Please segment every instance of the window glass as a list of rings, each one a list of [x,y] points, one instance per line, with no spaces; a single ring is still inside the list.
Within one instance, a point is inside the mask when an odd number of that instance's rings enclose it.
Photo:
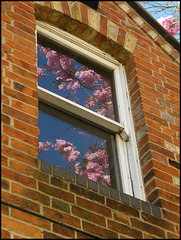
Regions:
[[[87,177],[90,179],[116,188],[116,175],[114,171],[113,161],[116,157],[116,153],[114,145],[114,136],[84,122],[79,119],[58,110],[44,103],[39,102],[39,127],[40,131],[39,142],[39,158],[61,167],[65,169],[69,169],[79,174]]]
[[[38,55],[38,85],[64,97],[75,102],[104,116],[117,121],[116,103],[113,97],[114,96],[114,92],[113,75],[112,71],[108,71],[90,62],[76,54],[77,53],[70,52],[62,46],[58,46],[53,42],[39,36],[38,41],[37,53]]]

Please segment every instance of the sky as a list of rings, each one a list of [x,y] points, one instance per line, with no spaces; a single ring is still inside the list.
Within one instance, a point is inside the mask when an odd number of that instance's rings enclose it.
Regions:
[[[162,11],[158,13],[154,14],[150,12],[149,12],[149,8],[148,10],[147,7],[149,5],[144,5],[146,6],[143,6],[146,10],[147,11],[153,16],[151,17],[153,17],[157,20],[161,17],[166,17],[174,14],[173,13],[170,9],[169,11],[169,9],[164,12],[165,11]],[[174,37],[180,42],[180,30]],[[167,3],[167,5],[169,1],[159,1],[159,2],[164,4]],[[180,23],[180,19],[179,15],[180,16],[179,12],[174,16],[178,16],[179,20],[178,22]],[[180,2],[179,0],[177,4],[176,2],[176,6],[180,6]],[[150,1],[153,2],[155,1]],[[176,1],[171,1],[174,2]]]

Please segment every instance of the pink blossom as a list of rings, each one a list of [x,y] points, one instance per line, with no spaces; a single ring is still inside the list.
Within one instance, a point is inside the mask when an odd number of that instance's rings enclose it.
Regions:
[[[84,71],[77,71],[75,74],[75,76],[81,78],[82,82],[89,86],[93,86],[94,84],[98,82],[99,78],[98,76],[99,76],[98,74],[93,71],[95,70],[88,70]]]
[[[39,153],[46,152],[49,150],[49,147],[53,147],[53,144],[50,142],[46,141],[45,143],[41,142],[39,142],[38,151]]]
[[[72,63],[73,59],[70,58],[64,55],[62,55],[60,59],[60,63],[63,69],[66,70],[69,68]]]
[[[76,161],[80,156],[80,152],[78,151],[76,151],[76,147],[74,147],[72,143],[68,142],[64,141],[66,140],[59,139],[58,141],[58,139],[56,140],[55,149],[53,150],[60,152],[58,153],[63,154],[63,158],[67,160],[69,162],[67,163],[72,163]]]
[[[98,101],[98,103],[100,103],[107,100],[112,97],[111,89],[110,85],[109,87],[103,87],[105,86],[101,87],[100,89],[94,91],[94,95]]]
[[[65,83],[60,83],[62,84],[58,85],[58,90],[64,90]]]
[[[159,18],[158,21],[172,36],[175,36],[176,34],[180,29],[180,24],[176,21],[174,21],[172,16],[169,16],[165,18],[163,17]]]
[[[111,185],[111,182],[110,175],[104,175],[103,178],[104,182],[105,180],[106,185]]]
[[[91,96],[92,97],[87,97],[85,101],[85,107],[89,108],[87,109],[91,109],[95,108],[95,107],[97,103],[96,99],[95,98]]]
[[[37,71],[38,77],[43,77],[44,75],[44,69],[43,68],[39,68],[38,66]]]

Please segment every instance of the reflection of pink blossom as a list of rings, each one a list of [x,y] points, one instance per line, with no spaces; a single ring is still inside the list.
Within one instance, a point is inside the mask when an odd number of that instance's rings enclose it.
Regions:
[[[44,75],[44,69],[43,68],[39,68],[38,66],[37,71],[38,77],[43,77]]]
[[[176,21],[174,21],[172,16],[170,16],[166,17],[165,18],[163,17],[159,18],[158,21],[172,36],[175,36],[176,34],[180,29],[180,24]]]
[[[105,88],[107,87],[102,87],[98,90],[94,91],[94,95],[98,101],[98,103],[105,101],[112,97],[111,89],[110,85],[109,87]]]
[[[81,79],[83,82],[84,83],[89,86],[93,86],[94,84],[98,82],[99,78],[97,73],[94,72],[94,70],[89,70],[85,71],[80,71],[76,72],[75,76],[81,78]]]
[[[45,143],[41,142],[39,142],[38,151],[39,153],[46,152],[50,149],[48,148],[53,146],[54,145],[50,142],[46,141]]]
[[[76,147],[74,147],[72,143],[68,142],[64,141],[66,140],[59,139],[58,141],[58,139],[56,140],[55,149],[53,150],[60,152],[58,153],[64,154],[63,157],[65,159],[69,162],[67,163],[72,163],[76,161],[79,157],[80,156],[80,152],[78,151],[76,151]]]
[[[66,70],[69,68],[72,63],[73,59],[66,57],[68,56],[62,55],[60,59],[60,63],[63,69]]]

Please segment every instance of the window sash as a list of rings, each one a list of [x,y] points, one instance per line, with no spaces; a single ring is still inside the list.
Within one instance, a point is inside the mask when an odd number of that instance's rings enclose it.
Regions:
[[[43,22],[37,21],[37,31],[44,36],[70,49],[70,51],[85,55],[87,59],[92,61],[104,67],[113,71],[114,75],[116,95],[117,107],[118,107],[119,123],[98,114],[84,107],[47,90],[39,86],[38,87],[38,93],[40,100],[41,100],[55,107],[68,111],[72,114],[80,117],[85,121],[93,123],[95,126],[100,127],[111,133],[115,134],[116,138],[116,145],[118,153],[118,158],[122,183],[123,192],[136,197],[145,201],[146,199],[143,182],[141,171],[138,151],[137,147],[133,121],[131,110],[129,95],[125,70],[123,66],[116,60],[109,55],[91,45],[80,39],[62,30]]]

